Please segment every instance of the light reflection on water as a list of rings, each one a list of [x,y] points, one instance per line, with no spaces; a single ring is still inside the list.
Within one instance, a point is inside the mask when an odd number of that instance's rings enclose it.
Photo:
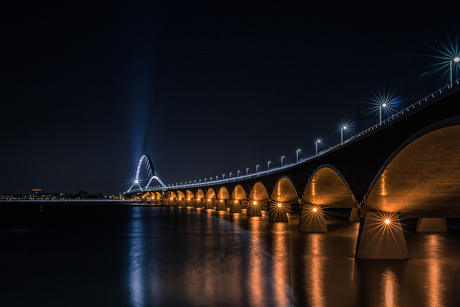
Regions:
[[[290,304],[287,300],[292,298],[292,290],[289,285],[291,278],[290,266],[291,260],[289,233],[290,232],[288,223],[273,223],[271,233],[273,237],[273,245],[272,249],[274,265],[273,275],[271,276],[271,280],[274,286],[274,304],[278,306],[286,306]]]
[[[262,260],[260,256],[264,253],[262,251],[263,247],[260,241],[261,226],[261,222],[259,217],[254,217],[249,220],[248,227],[251,234],[249,238],[248,268],[248,285],[249,293],[248,297],[250,305],[255,305],[263,301],[264,297],[263,288],[264,290],[263,283],[264,279],[260,278],[266,273],[263,271]]]
[[[446,278],[446,273],[441,260],[442,256],[441,241],[440,235],[436,234],[425,235],[426,239],[426,243],[424,245],[426,248],[426,254],[428,258],[428,270],[426,276],[425,292],[426,292],[429,305],[433,307],[444,306],[446,303],[446,299],[445,294],[447,289],[445,285],[449,281]]]
[[[355,260],[353,256],[358,225],[332,219],[330,232],[302,234],[297,232],[295,219],[289,223],[269,223],[266,217],[247,217],[243,214],[233,214],[208,210],[178,209],[149,222],[144,210],[164,210],[160,208],[134,208],[132,217],[129,259],[130,299],[132,306],[193,305],[262,306],[376,306],[388,307],[404,306],[411,302],[429,306],[448,306],[445,283],[449,280],[441,259],[446,244],[438,234],[424,235],[420,247],[424,258],[405,261]],[[173,228],[164,226],[172,219],[177,219]],[[418,278],[421,269],[426,269],[422,279]],[[173,234],[165,232],[166,228],[174,229]]]
[[[144,243],[144,237],[142,234],[144,231],[144,225],[139,208],[133,208],[130,231],[132,235],[129,245],[129,255],[128,282],[130,289],[130,300],[133,306],[141,306],[145,304],[144,279],[145,279],[144,275],[145,271],[144,269],[145,259],[144,252],[145,248]]]
[[[308,295],[308,300],[312,306],[322,307],[326,306],[325,301],[324,293],[323,258],[324,257],[322,244],[323,244],[322,238],[323,238],[322,234],[316,234],[314,233],[309,235],[308,237],[310,249],[310,255],[307,254],[306,265],[306,271],[305,275],[307,278],[306,286],[309,291],[307,291]]]
[[[180,209],[156,207],[71,207],[67,205],[47,208],[41,214],[39,208],[24,209],[27,214],[0,211],[0,227],[0,235],[2,247],[0,255],[1,287],[0,306],[61,306],[64,300],[68,306],[327,306],[460,306],[460,270],[460,237],[454,233],[442,234],[418,234],[412,229],[405,233],[410,260],[367,260],[354,258],[358,225],[337,216],[327,220],[328,233],[298,233],[297,228],[298,218],[292,217],[290,223],[269,223],[266,217],[248,217],[243,214],[218,213],[210,210]],[[27,235],[2,237],[26,226],[31,230]]]
[[[397,277],[395,273],[389,268],[381,275],[381,287],[380,300],[381,302],[379,306],[384,307],[394,307],[399,306],[398,301],[399,286],[399,282]]]

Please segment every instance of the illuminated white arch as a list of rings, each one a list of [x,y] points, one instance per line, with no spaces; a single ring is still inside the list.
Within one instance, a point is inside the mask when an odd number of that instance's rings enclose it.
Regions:
[[[128,191],[129,193],[135,185],[137,185],[141,191],[142,191],[148,188],[153,179],[155,179],[164,187],[166,186],[165,185],[157,175],[154,169],[153,164],[150,159],[148,155],[144,154],[140,159],[138,165],[136,173],[135,181],[131,186]],[[142,187],[139,181],[139,178],[141,167],[143,163],[146,163],[147,173],[148,178],[150,178],[148,182],[145,186],[146,187]]]

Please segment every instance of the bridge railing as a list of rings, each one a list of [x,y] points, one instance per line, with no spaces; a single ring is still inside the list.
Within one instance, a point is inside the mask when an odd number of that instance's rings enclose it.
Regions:
[[[326,153],[334,150],[342,146],[351,141],[361,137],[384,125],[389,123],[403,115],[411,111],[436,98],[444,92],[458,86],[460,83],[460,78],[452,82],[452,86],[449,84],[439,89],[389,117],[381,122],[366,129],[357,134],[354,135],[340,143],[327,149],[321,151],[316,155],[301,159],[297,162],[263,171],[258,172],[251,174],[211,181],[187,184],[169,185],[164,187],[159,186],[143,189],[132,189],[131,192],[145,192],[162,190],[163,191],[171,189],[180,189],[200,187],[202,186],[219,185],[227,183],[251,179],[266,175],[286,169],[305,163]]]

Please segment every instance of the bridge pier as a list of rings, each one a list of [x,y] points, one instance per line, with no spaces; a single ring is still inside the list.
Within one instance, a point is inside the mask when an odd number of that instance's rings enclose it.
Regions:
[[[261,217],[262,215],[261,207],[259,203],[258,202],[254,200],[255,201],[250,201],[248,204],[247,211],[247,215],[248,217],[252,217],[256,216]]]
[[[326,232],[327,230],[326,224],[325,222],[324,215],[319,207],[311,206],[304,207],[302,209],[301,216],[299,222],[298,231],[303,232]]]
[[[288,210],[289,212],[291,211],[287,204],[277,203],[273,203],[269,211],[269,215],[268,220],[270,222],[289,222],[287,214]]]
[[[349,220],[349,222],[359,222],[360,220],[360,218],[358,214],[357,208],[353,207],[355,208],[352,208]]]
[[[200,199],[196,199],[195,202],[195,206],[193,207],[198,208],[203,208],[202,200]]]
[[[416,231],[419,232],[447,232],[446,218],[419,218],[418,221]]]
[[[225,201],[223,199],[219,199],[221,200],[218,200],[216,207],[216,211],[227,211],[227,206],[226,208]]]
[[[207,209],[214,209],[214,207],[213,203],[211,199],[207,199],[205,203],[205,204],[204,208]]]
[[[360,230],[358,236],[358,240],[356,258],[371,259],[408,259],[409,256],[404,236],[398,215],[395,213],[380,213],[370,212],[366,214],[364,221],[361,221]]]
[[[230,211],[228,212],[233,213],[242,213],[241,206],[238,200],[235,200],[231,202]]]

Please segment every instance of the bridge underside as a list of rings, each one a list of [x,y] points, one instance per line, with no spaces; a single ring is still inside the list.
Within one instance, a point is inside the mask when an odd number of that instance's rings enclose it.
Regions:
[[[366,212],[374,211],[398,213],[404,217],[460,217],[460,126],[453,126],[434,131],[419,138],[404,148],[388,165],[381,174],[368,197],[364,207]]]
[[[306,188],[302,198],[302,203],[315,204],[320,206],[323,208],[351,208],[355,207],[353,196],[344,181],[336,171],[329,167],[323,167],[316,172],[313,176]]]

